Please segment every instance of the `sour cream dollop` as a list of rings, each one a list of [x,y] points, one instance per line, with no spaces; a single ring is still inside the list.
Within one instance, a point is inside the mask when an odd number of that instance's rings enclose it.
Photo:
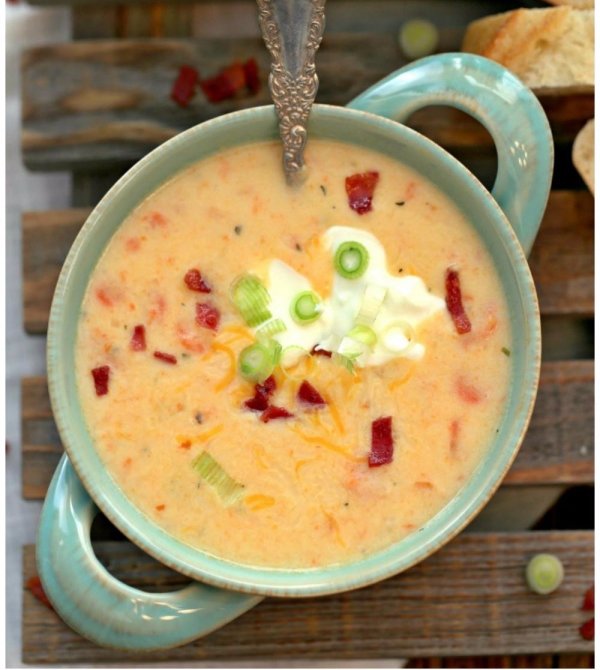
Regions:
[[[398,277],[388,273],[385,250],[377,238],[369,232],[351,227],[335,226],[329,228],[321,238],[322,245],[331,253],[334,277],[331,296],[323,296],[322,311],[318,319],[307,325],[296,324],[290,313],[290,306],[295,296],[300,292],[313,289],[308,279],[279,259],[272,260],[268,267],[267,288],[271,297],[269,308],[274,318],[279,318],[286,324],[286,330],[274,336],[283,347],[286,365],[293,364],[303,350],[308,351],[315,347],[355,357],[355,364],[362,367],[380,365],[395,358],[421,359],[425,353],[425,346],[418,342],[415,335],[422,323],[445,306],[444,300],[430,292],[421,278],[413,275]],[[346,279],[334,271],[333,259],[339,246],[346,241],[360,242],[370,254],[367,269],[358,279]],[[384,297],[374,320],[369,326],[376,333],[377,341],[372,347],[362,347],[347,335],[357,324],[356,320],[366,292]]]

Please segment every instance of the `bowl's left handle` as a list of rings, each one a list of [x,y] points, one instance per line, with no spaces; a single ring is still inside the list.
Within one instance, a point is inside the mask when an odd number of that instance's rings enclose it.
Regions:
[[[38,571],[46,594],[57,612],[70,627],[97,644],[125,650],[148,651],[181,645],[209,632],[246,611],[260,601],[260,597],[240,594],[195,582],[178,591],[163,593],[147,593],[124,584],[111,575],[95,556],[90,539],[90,528],[97,509],[81,483],[67,457],[63,456],[52,480],[42,512],[37,548]]]

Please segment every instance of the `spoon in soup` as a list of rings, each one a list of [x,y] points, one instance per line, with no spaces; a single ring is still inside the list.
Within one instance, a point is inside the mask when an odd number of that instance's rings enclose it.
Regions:
[[[324,10],[325,0],[257,0],[261,31],[266,46],[271,55],[271,69],[269,77],[269,88],[279,121],[279,128],[283,146],[283,167],[288,184],[295,185],[301,183],[305,174],[304,151],[307,139],[307,124],[310,111],[318,89],[318,78],[315,65],[315,56],[323,35],[325,20]]]

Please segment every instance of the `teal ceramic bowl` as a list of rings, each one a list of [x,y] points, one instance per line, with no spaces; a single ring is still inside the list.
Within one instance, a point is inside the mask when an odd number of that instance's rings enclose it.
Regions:
[[[535,237],[549,193],[553,154],[551,135],[545,115],[535,97],[510,73],[487,59],[464,54],[448,54],[425,59],[389,76],[344,108],[316,104],[311,114],[308,138],[325,138],[353,143],[392,156],[428,178],[462,210],[493,257],[508,301],[513,332],[512,386],[502,424],[477,471],[448,505],[416,532],[384,550],[356,562],[316,569],[270,569],[237,564],[203,553],[168,535],[128,500],[104,468],[87,429],[78,399],[74,361],[78,318],[88,279],[109,240],[132,209],[170,177],[195,162],[230,146],[278,138],[276,115],[271,106],[236,112],[196,126],[158,147],[123,176],[99,203],[82,228],[65,262],[55,293],[48,332],[48,376],[54,416],[67,453],[56,472],[43,509],[38,545],[38,567],[46,591],[62,619],[82,634],[100,644],[126,649],[149,650],[182,644],[225,623],[257,603],[264,595],[292,597],[324,595],[365,586],[399,573],[431,554],[459,532],[488,501],[515,457],[528,424],[537,389],[540,359],[540,326],[536,294],[525,256]],[[486,125],[496,142],[499,168],[492,196],[465,167],[431,141],[398,122],[419,107],[442,103],[466,110]],[[116,581],[97,561],[90,545],[89,528],[97,507],[130,539],[154,558],[197,581],[179,593],[146,594]]]

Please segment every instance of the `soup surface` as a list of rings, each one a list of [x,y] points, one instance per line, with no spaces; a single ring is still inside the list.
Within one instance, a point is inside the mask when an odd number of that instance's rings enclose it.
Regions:
[[[277,143],[254,144],[229,150],[187,168],[151,195],[128,216],[112,239],[89,280],[79,325],[76,360],[80,399],[89,430],[105,466],[128,497],[168,533],[201,550],[241,563],[278,567],[311,567],[351,561],[386,547],[418,529],[450,501],[481,461],[500,423],[509,387],[511,334],[506,304],[489,255],[458,209],[427,180],[387,156],[349,145],[312,139],[307,146],[308,178],[298,190],[285,186]]]

